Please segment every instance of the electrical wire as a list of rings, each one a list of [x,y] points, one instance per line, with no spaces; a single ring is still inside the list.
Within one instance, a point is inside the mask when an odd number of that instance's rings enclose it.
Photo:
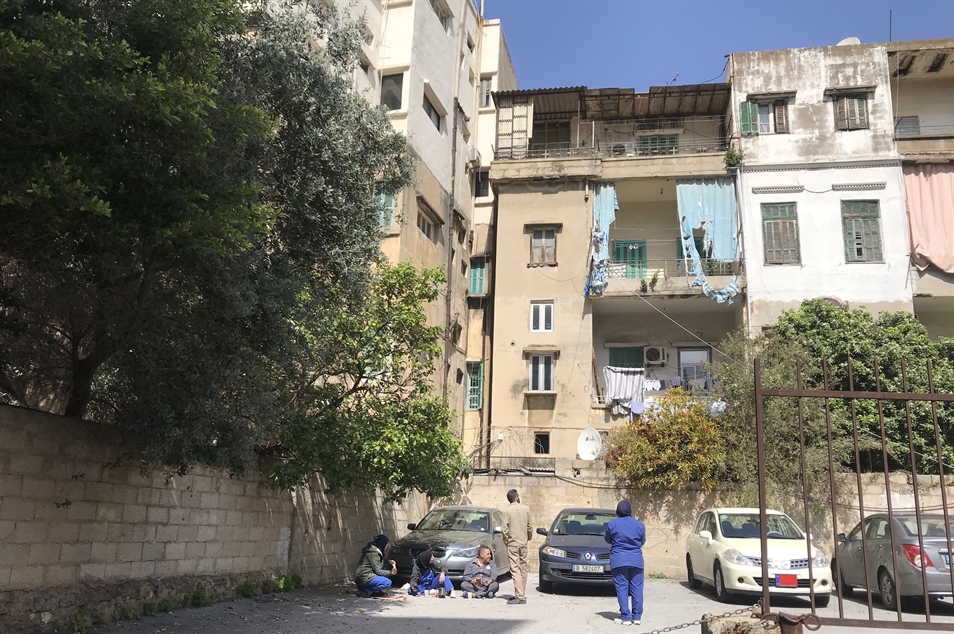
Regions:
[[[718,75],[708,80],[699,83],[703,84],[711,82],[723,77],[728,66],[729,60],[730,58],[727,56],[725,65],[721,73]]]
[[[677,326],[699,341],[710,347],[721,355],[731,360],[731,358],[713,344],[700,337],[678,322],[640,295],[635,295],[652,308],[668,319]]]

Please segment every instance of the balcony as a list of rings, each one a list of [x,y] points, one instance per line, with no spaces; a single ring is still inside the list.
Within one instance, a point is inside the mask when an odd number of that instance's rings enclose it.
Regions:
[[[631,139],[597,141],[595,146],[572,146],[569,142],[533,143],[529,148],[508,148],[495,151],[495,160],[554,159],[579,158],[595,158],[610,159],[635,158],[644,159],[683,155],[714,154],[721,155],[728,148],[726,140],[721,138],[682,140],[676,143],[663,142],[641,143],[636,137]]]
[[[610,281],[602,297],[630,296],[637,294],[656,297],[673,296],[695,296],[704,294],[701,287],[692,285],[695,278],[691,263],[685,259],[657,260],[633,262],[612,262],[606,267]],[[733,276],[737,277],[738,284],[744,287],[744,266],[741,260],[725,262],[705,258],[702,262],[702,269],[709,284],[718,289],[728,285]]]
[[[919,121],[919,116],[897,118],[895,129],[895,136],[898,146],[899,153],[908,158],[928,157],[941,155],[946,156],[954,156],[954,123],[942,123],[932,124]]]

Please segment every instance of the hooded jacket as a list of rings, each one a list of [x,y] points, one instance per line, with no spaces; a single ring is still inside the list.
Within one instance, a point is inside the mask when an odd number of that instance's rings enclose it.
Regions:
[[[387,577],[391,577],[391,570],[384,567],[384,554],[374,545],[370,543],[363,548],[356,568],[355,577],[355,582],[358,587],[363,586],[377,576]]]
[[[617,507],[617,518],[609,522],[604,537],[606,542],[610,544],[610,559],[611,569],[622,567],[631,567],[644,568],[644,562],[642,548],[646,540],[645,525],[640,521],[632,517],[630,504],[624,500]]]
[[[438,561],[436,557],[433,563],[422,563],[431,557],[434,552],[427,550],[417,555],[413,560],[412,572],[409,583],[412,588],[416,588],[420,584],[422,577],[430,577],[437,576],[442,572],[446,574],[447,570],[446,566],[441,565],[440,568],[436,565]]]

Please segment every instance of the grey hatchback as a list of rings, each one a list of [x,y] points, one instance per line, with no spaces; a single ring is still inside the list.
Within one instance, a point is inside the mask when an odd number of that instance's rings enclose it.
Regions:
[[[398,571],[397,578],[408,580],[412,572],[413,558],[426,549],[432,550],[437,561],[447,569],[449,578],[459,584],[466,566],[477,554],[477,548],[483,544],[489,545],[500,576],[509,571],[507,552],[502,535],[503,514],[497,509],[485,507],[461,506],[449,506],[432,509],[418,524],[408,524],[409,534],[392,542],[388,557],[395,560]]]
[[[912,513],[893,513],[893,526],[887,514],[874,514],[867,517],[847,534],[839,534],[832,570],[845,596],[850,595],[854,587],[876,590],[884,606],[891,610],[897,610],[897,596],[924,596],[922,573],[927,583],[927,594],[934,599],[952,595],[951,558],[948,539],[954,539],[954,521],[945,529],[944,516],[939,514],[924,514],[920,515],[923,552],[918,537],[918,517]],[[892,534],[896,556],[892,557]],[[897,560],[897,575],[893,561]]]

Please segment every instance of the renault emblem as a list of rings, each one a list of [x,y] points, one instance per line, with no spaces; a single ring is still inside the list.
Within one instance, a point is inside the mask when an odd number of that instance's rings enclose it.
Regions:
[[[592,560],[593,557],[591,553],[588,552],[584,554],[584,559],[588,561]]]

